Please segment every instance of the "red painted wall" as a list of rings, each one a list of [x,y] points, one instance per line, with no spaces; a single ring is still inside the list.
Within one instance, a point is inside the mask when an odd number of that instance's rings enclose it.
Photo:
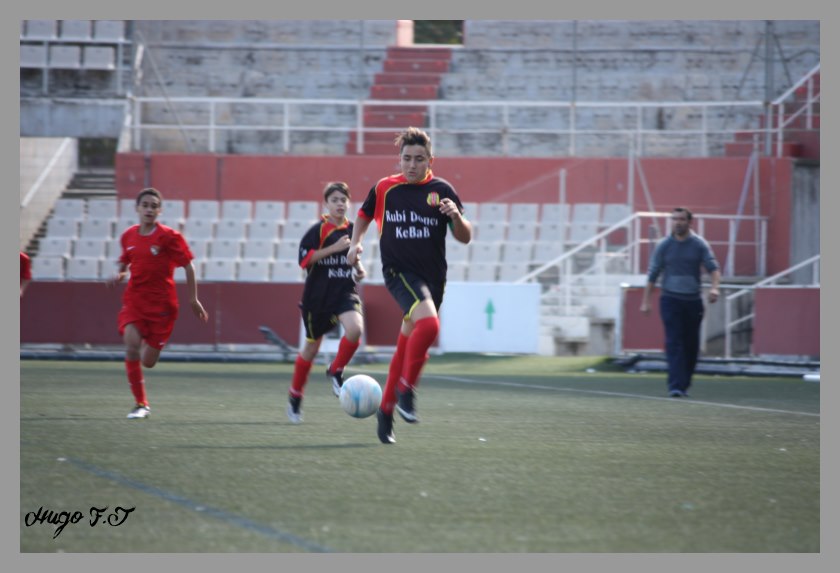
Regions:
[[[757,355],[793,355],[820,358],[820,288],[758,288],[755,293],[754,310],[753,353]]]
[[[300,314],[298,305],[303,289],[303,283],[199,283],[199,297],[210,316],[208,323],[202,322],[193,315],[188,305],[185,284],[176,285],[182,308],[169,344],[265,344],[265,340],[257,327],[266,325],[291,345],[298,346],[300,335]],[[20,302],[20,343],[52,343],[106,345],[118,345],[123,342],[117,331],[117,315],[120,309],[123,286],[112,289],[101,282],[63,282],[33,281]],[[402,318],[400,310],[383,285],[363,285],[361,291],[365,305],[366,343],[376,346],[394,346]]]

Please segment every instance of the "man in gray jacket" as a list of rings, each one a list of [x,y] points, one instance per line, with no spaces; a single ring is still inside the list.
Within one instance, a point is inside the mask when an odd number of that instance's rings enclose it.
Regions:
[[[663,274],[659,304],[665,332],[665,349],[668,365],[668,391],[670,397],[686,397],[696,365],[700,346],[700,328],[704,314],[700,278],[701,266],[711,275],[711,287],[708,294],[708,303],[715,303],[719,296],[720,269],[717,262],[706,240],[690,229],[692,214],[687,208],[677,207],[671,212],[672,233],[658,244],[652,253],[640,310],[646,314],[650,312],[650,297],[659,275]]]

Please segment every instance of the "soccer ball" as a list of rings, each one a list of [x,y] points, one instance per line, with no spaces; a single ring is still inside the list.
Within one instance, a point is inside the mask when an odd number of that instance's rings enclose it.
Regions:
[[[382,390],[378,382],[369,375],[359,374],[351,377],[344,381],[339,394],[340,405],[346,413],[355,418],[366,418],[375,413],[381,403],[382,395]]]

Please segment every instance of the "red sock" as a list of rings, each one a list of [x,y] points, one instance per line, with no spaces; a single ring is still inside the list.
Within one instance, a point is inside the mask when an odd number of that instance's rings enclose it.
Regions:
[[[397,401],[396,394],[397,387],[403,367],[405,353],[409,338],[400,333],[398,339],[396,348],[390,364],[388,375],[384,389],[380,407],[385,414],[392,414]]]
[[[125,364],[127,376],[131,391],[134,396],[137,405],[141,405],[148,406],[148,402],[145,390],[145,385],[140,360],[130,360],[126,359]]]
[[[348,340],[345,336],[342,336],[339,345],[338,351],[336,356],[329,368],[330,372],[334,373],[340,371],[342,371],[352,358],[360,344],[360,341],[352,342]]]
[[[436,339],[439,332],[440,323],[437,316],[422,319],[417,321],[409,338],[406,353],[406,359],[404,364],[400,381],[400,390],[404,391],[408,388],[414,388],[417,383],[420,373],[429,356],[427,352]]]
[[[292,382],[289,393],[294,396],[299,397],[303,396],[304,391],[304,387],[307,383],[308,375],[312,366],[312,361],[307,361],[299,354],[296,359]]]

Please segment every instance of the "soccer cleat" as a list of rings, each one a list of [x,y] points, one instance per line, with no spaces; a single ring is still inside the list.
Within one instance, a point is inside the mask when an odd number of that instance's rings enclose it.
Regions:
[[[287,406],[287,415],[291,423],[296,424],[300,424],[303,420],[303,416],[301,408],[302,397],[297,397],[290,395]]]
[[[679,390],[675,389],[669,392],[669,397],[676,398],[678,398],[684,396],[684,393]]]
[[[393,430],[393,414],[386,414],[380,409],[377,410],[377,434],[380,440],[384,444],[392,444],[396,442]]]
[[[145,419],[149,417],[150,413],[150,408],[145,405],[140,405],[138,404],[127,416],[128,419]]]
[[[398,390],[397,395],[398,400],[397,403],[396,408],[401,417],[408,423],[415,423],[419,422],[414,405],[415,393],[413,389],[409,389],[408,391],[402,392]]]
[[[343,384],[343,370],[341,371],[331,372],[329,367],[326,372],[326,376],[329,378],[332,383],[332,389],[335,396],[337,397],[340,395],[340,391]]]

